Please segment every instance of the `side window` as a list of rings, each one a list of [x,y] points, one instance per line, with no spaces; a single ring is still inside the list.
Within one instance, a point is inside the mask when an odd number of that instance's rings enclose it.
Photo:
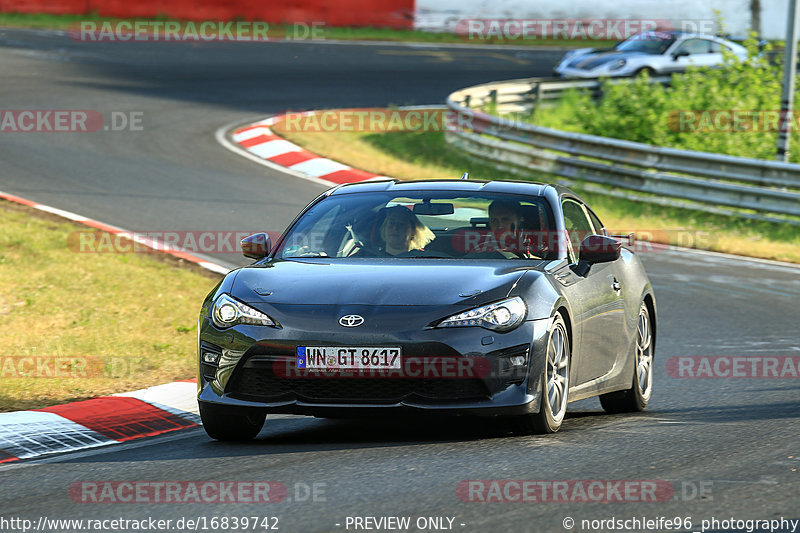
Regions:
[[[692,55],[709,53],[711,49],[711,41],[703,39],[688,39],[682,43],[676,52],[687,52]]]
[[[594,228],[594,233],[600,235],[606,235],[605,227],[592,210],[587,208],[586,210],[588,214]]]
[[[578,202],[566,198],[562,203],[562,208],[564,215],[565,228],[571,245],[570,258],[571,262],[577,261],[578,252],[583,239],[594,233],[591,223],[582,207]]]
[[[726,51],[730,52],[731,50],[729,47],[723,44],[713,41],[712,41],[710,46],[711,52],[716,53],[720,53],[724,51]]]

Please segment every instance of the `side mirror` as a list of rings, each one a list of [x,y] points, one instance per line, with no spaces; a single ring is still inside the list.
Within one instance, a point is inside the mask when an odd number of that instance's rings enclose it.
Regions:
[[[691,55],[688,51],[682,50],[683,51],[679,51],[672,54],[673,60],[673,61],[677,61],[680,57],[687,57]]]
[[[241,239],[241,247],[243,256],[252,259],[261,259],[267,257],[271,248],[271,244],[270,237],[265,233],[257,233]]]
[[[611,262],[617,260],[621,254],[621,242],[612,238],[600,235],[589,235],[582,241],[579,252],[579,258],[580,262],[588,263],[589,265],[598,263]]]

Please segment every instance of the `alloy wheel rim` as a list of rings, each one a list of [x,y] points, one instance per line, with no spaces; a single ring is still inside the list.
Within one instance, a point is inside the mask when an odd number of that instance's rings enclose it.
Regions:
[[[652,389],[652,365],[653,361],[652,338],[652,330],[648,312],[645,306],[641,307],[637,323],[637,333],[636,352],[637,372],[639,391],[641,395],[645,400],[649,399]]]
[[[557,422],[562,419],[566,411],[569,376],[569,360],[565,332],[561,324],[557,324],[550,338],[547,352],[546,375],[548,402],[552,417]]]

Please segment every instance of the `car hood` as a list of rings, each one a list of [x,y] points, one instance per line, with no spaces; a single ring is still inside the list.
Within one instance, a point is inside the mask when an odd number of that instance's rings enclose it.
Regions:
[[[239,269],[230,293],[238,299],[247,303],[326,305],[352,304],[356,305],[425,306],[444,306],[466,302],[478,304],[507,296],[518,280],[530,269],[539,265],[530,263],[522,264],[512,261],[485,261],[480,264],[429,259],[386,259],[376,260],[338,259],[330,261],[316,260],[283,260]]]
[[[573,59],[570,60],[568,66],[572,68],[576,68],[586,70],[592,70],[604,64],[621,59],[628,59],[635,57],[648,55],[640,52],[606,51],[598,51],[596,52],[591,52],[579,55]]]

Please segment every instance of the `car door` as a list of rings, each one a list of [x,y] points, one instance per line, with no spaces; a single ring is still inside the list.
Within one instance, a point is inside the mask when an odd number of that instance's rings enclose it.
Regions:
[[[606,375],[612,368],[619,354],[620,337],[625,335],[624,328],[624,306],[620,284],[619,268],[618,261],[593,265],[584,276],[578,276],[578,281],[570,287],[570,293],[573,312],[578,311],[576,323],[581,325],[580,346],[573,346],[573,354],[575,369],[573,377],[578,385]],[[583,204],[576,199],[566,197],[562,199],[562,210],[570,248],[570,262],[578,264],[580,244],[586,236],[603,231],[599,228],[594,229],[587,210]]]
[[[688,38],[681,42],[670,52],[671,56],[670,59],[674,58],[669,65],[669,71],[674,72],[685,71],[688,66],[714,66],[722,63],[722,55],[715,43],[709,39],[699,38]],[[675,58],[677,54],[687,54]]]

